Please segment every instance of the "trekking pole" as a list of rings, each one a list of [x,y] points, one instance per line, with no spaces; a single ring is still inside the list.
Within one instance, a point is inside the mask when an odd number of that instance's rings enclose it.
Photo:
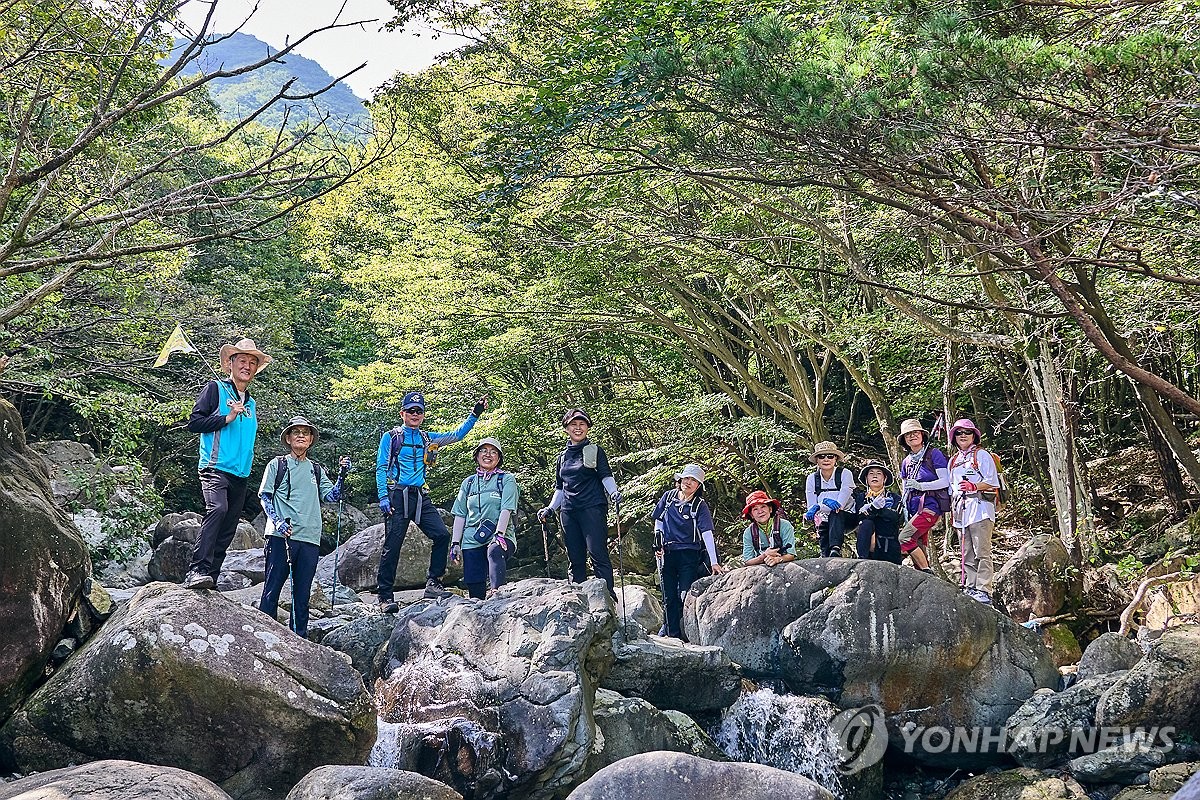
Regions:
[[[565,533],[565,528],[562,521],[561,514],[555,510],[554,515],[556,520],[561,534],[564,547],[568,545]],[[567,573],[564,577],[564,579],[570,580],[569,548],[568,551],[568,560]]]
[[[623,554],[620,509],[619,503],[614,503],[614,508],[616,516],[616,528],[618,551],[618,573],[620,577],[621,593],[622,631],[622,637],[626,636],[628,631],[628,625],[626,616],[625,597],[625,584],[623,564]]]
[[[544,553],[546,577],[551,579],[549,545],[549,539],[552,534],[548,520],[540,519],[541,530],[543,535]]]
[[[331,579],[331,610],[336,607],[336,588],[338,580],[338,563],[340,544],[340,528],[345,505],[345,479],[348,472],[348,465],[341,465],[339,469],[339,480],[342,484],[342,489],[339,494],[335,530],[335,543],[333,572]]]
[[[291,533],[291,518],[285,518],[285,522],[287,530],[283,537],[283,543],[288,567],[291,601],[291,605],[289,613],[289,627],[294,634],[296,632],[295,609],[295,592],[293,563],[291,554],[289,541]]]

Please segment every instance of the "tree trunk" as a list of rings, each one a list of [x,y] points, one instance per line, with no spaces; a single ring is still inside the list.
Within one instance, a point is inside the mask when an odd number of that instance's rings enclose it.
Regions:
[[[1149,412],[1143,404],[1139,403],[1139,408],[1147,436],[1149,446],[1154,455],[1162,477],[1165,490],[1165,497],[1175,516],[1180,515],[1185,507],[1187,493],[1175,457]]]

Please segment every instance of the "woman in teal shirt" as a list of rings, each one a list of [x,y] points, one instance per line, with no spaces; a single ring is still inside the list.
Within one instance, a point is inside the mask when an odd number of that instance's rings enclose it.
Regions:
[[[519,491],[514,475],[501,470],[503,455],[500,443],[495,438],[484,438],[475,449],[476,472],[463,481],[452,509],[454,520],[450,559],[456,563],[462,558],[465,582],[470,597],[484,599],[489,586],[493,590],[505,584],[506,561],[516,548],[514,519]]]

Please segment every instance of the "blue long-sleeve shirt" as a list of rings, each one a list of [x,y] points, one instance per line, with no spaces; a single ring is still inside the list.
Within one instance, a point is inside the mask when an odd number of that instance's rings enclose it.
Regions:
[[[479,419],[472,413],[456,431],[443,433],[423,432],[419,429],[403,426],[386,432],[382,435],[377,455],[376,475],[378,498],[382,500],[387,497],[389,484],[403,486],[424,486],[426,482],[426,448],[434,449],[461,441],[472,429]],[[395,448],[395,458],[393,458],[393,438],[399,438]]]

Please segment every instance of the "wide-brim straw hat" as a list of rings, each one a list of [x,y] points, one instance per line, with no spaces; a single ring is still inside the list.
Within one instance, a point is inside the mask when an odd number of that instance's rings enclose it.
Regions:
[[[779,500],[770,497],[767,492],[760,490],[756,490],[747,496],[742,514],[743,519],[749,519],[753,507],[759,505],[770,505],[773,509],[773,513],[777,513],[780,509],[782,504]]]
[[[258,362],[255,374],[259,373],[274,359],[258,348],[253,340],[248,338],[244,338],[233,344],[225,344],[220,348],[219,355],[222,369],[227,373],[231,373],[231,361],[233,356],[240,353],[253,355],[257,358]]]
[[[879,461],[872,460],[860,469],[858,476],[858,482],[863,485],[867,485],[867,473],[872,469],[881,469],[886,475],[885,486],[891,485],[894,480],[894,475],[891,469],[885,464]]]
[[[810,457],[810,462],[816,464],[818,456],[825,454],[832,454],[836,455],[839,461],[844,461],[847,455],[839,449],[832,441],[824,441],[816,444]]]
[[[302,416],[293,416],[282,430],[280,437],[281,443],[286,446],[290,446],[287,440],[287,436],[294,428],[301,427],[308,427],[312,432],[312,445],[315,445],[319,437],[319,432],[317,427],[306,418]]]
[[[906,449],[910,449],[905,438],[909,433],[916,432],[920,432],[924,435],[923,442],[928,442],[930,436],[929,431],[925,429],[919,419],[912,418],[904,420],[901,424],[899,437],[901,442]]]

